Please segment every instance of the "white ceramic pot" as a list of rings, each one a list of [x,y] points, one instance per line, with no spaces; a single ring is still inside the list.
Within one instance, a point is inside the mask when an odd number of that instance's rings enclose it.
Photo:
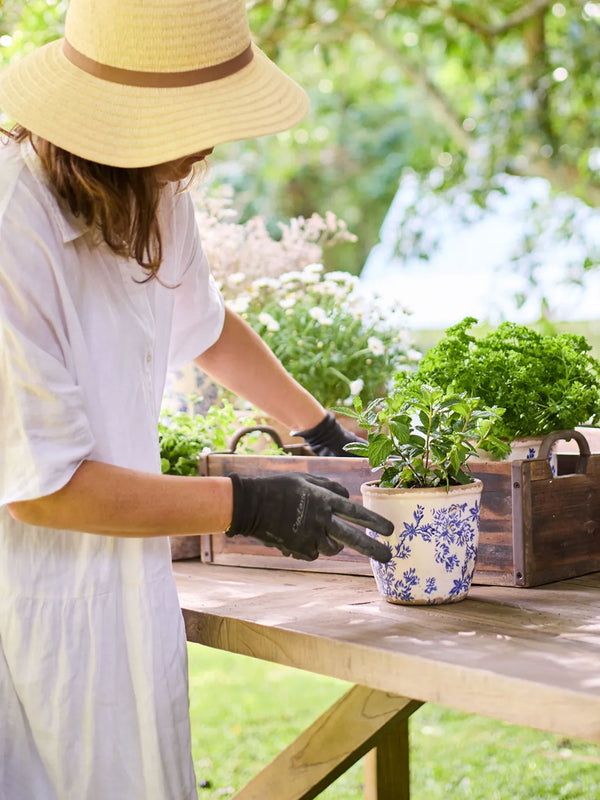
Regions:
[[[403,604],[435,604],[456,602],[465,598],[470,587],[475,567],[479,534],[480,506],[483,483],[478,479],[472,483],[449,488],[405,489],[386,489],[371,482],[361,485],[364,506],[394,522],[394,533],[388,538],[369,531],[370,535],[389,545],[394,556],[386,565],[371,559],[371,564],[379,592],[388,602]]]
[[[512,440],[510,453],[502,460],[507,461],[526,460],[538,458],[541,445],[545,437],[525,437]],[[553,477],[557,475],[557,457],[556,448],[553,444],[551,448],[547,459],[550,466],[551,472]],[[485,451],[478,451],[478,456],[470,459],[469,463],[474,463],[478,461],[500,461]]]
[[[511,444],[510,460],[526,460],[538,458],[541,445],[545,437],[524,437],[526,438],[515,439]],[[552,445],[547,459],[551,469],[552,477],[556,476],[557,472],[557,460],[556,449]]]

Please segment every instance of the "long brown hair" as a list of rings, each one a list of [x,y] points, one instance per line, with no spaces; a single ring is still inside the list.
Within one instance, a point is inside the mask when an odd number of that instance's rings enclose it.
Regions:
[[[18,125],[9,132],[3,131],[13,140],[19,142],[30,140],[57,195],[65,201],[73,214],[98,231],[110,249],[119,255],[134,259],[149,273],[148,280],[156,276],[162,260],[162,242],[158,214],[158,210],[163,184],[156,178],[154,167],[134,168],[121,168],[99,164],[75,155],[33,134],[24,127]]]

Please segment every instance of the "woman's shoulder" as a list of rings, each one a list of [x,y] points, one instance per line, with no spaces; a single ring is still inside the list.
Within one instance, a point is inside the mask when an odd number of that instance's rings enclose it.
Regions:
[[[25,163],[19,145],[11,141],[0,143],[0,222],[14,194],[25,167]]]
[[[168,271],[171,282],[177,282],[191,261],[199,245],[199,233],[196,222],[194,201],[189,191],[177,191],[176,187],[172,185],[165,189],[161,204],[161,233],[163,237],[163,248],[164,258],[161,275],[165,275]]]
[[[19,144],[11,142],[0,146],[0,238],[5,240],[15,235],[22,237],[29,235],[48,244],[55,242],[59,244],[71,241],[83,232],[80,221],[73,218],[69,211],[62,206],[49,185],[42,166],[31,144],[27,142]]]

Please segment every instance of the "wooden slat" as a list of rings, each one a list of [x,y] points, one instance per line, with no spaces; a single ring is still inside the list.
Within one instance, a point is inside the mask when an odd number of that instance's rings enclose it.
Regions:
[[[287,569],[298,571],[338,574],[372,576],[372,570],[368,558],[364,557],[360,560],[348,559],[341,559],[339,554],[335,557],[320,556],[316,561],[310,562],[273,555],[265,555],[265,548],[253,550],[252,552],[244,551],[240,552],[236,550],[232,552],[215,547],[218,537],[214,536],[210,558],[202,559],[218,565],[246,567],[265,569]]]
[[[437,702],[465,711],[596,741],[600,741],[600,611],[600,574],[538,590],[474,586],[466,600],[453,606],[421,607],[390,605],[378,597],[372,578],[222,567],[191,562],[174,564],[188,636],[193,641],[327,675],[418,700]]]
[[[388,725],[399,717],[406,720],[421,704],[412,700],[380,692],[361,686],[354,686],[243,788],[234,795],[234,800],[312,800],[374,746]],[[403,775],[401,781],[406,782],[407,776]],[[397,800],[403,795],[396,795]]]
[[[359,486],[375,477],[367,459],[359,458],[304,456],[262,456],[227,454],[209,454],[206,458],[204,469],[209,475],[225,475],[231,472],[239,472],[246,475],[263,476],[280,473],[284,471],[300,472],[328,477],[341,483],[348,489],[351,499],[357,502],[363,501]]]

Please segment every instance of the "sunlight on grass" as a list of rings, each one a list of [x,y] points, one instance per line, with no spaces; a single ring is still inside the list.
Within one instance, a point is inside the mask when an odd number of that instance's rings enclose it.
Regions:
[[[216,800],[230,797],[258,772],[334,702],[350,688],[350,684],[301,671],[219,651],[193,644],[188,646],[190,663],[190,693],[193,751],[198,783],[209,782],[209,786],[199,789],[200,800]],[[426,705],[413,715],[411,722],[411,800],[592,800],[600,796],[600,748],[594,745],[454,711],[433,705]],[[358,763],[319,796],[323,800],[362,800],[362,765]]]

